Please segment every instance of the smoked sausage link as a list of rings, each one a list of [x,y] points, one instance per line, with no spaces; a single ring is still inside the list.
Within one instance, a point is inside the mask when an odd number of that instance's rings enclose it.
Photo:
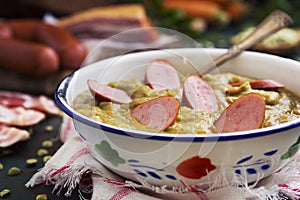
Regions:
[[[12,32],[11,28],[7,25],[3,23],[0,23],[0,38],[6,39],[11,38],[13,33]]]
[[[44,22],[42,22],[38,20],[19,19],[17,20],[10,20],[4,23],[10,27],[12,31],[12,37],[19,40],[23,40],[35,42],[35,35],[36,25]]]
[[[55,50],[59,57],[59,64],[62,68],[71,69],[76,69],[80,67],[84,60],[87,54],[87,51],[84,45],[78,40],[70,33],[62,28],[54,25],[45,23],[39,20],[25,19],[24,20],[20,19],[21,20],[12,20],[2,23],[2,26],[9,26],[11,30],[12,37],[17,40],[23,40],[29,42],[43,44],[49,46]],[[0,28],[1,31],[1,25]]]
[[[69,33],[62,28],[53,25],[42,23],[38,23],[36,27],[35,34],[35,40],[40,43],[47,45],[53,48],[58,54],[60,58],[60,63],[63,68],[72,69],[76,69],[80,67],[84,60],[87,54],[86,49],[80,41],[79,41]]]
[[[30,75],[46,75],[53,72],[57,71],[59,66],[59,59],[57,53],[51,48],[44,45],[32,43],[24,41],[11,39],[0,39],[0,66],[5,68],[14,70],[23,73]]]

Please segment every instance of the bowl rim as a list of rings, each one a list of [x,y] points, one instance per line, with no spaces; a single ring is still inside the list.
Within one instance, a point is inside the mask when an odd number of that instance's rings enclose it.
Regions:
[[[210,134],[179,134],[161,133],[121,128],[107,124],[94,121],[83,115],[73,110],[71,106],[67,102],[66,95],[69,83],[76,75],[80,69],[73,72],[67,76],[59,83],[57,87],[54,95],[54,99],[58,107],[66,114],[74,120],[75,120],[95,128],[99,128],[110,133],[139,138],[156,140],[167,141],[175,140],[178,141],[209,142],[238,140],[265,136],[293,129],[300,127],[300,119],[298,119],[278,125],[252,130],[233,132],[228,133]],[[261,54],[265,54],[267,53],[253,52],[246,51],[242,53]],[[267,54],[269,56],[274,57],[280,57],[275,55]],[[222,51],[225,49],[215,49],[218,51]],[[90,65],[94,65],[94,63]],[[280,58],[283,59],[287,58]]]

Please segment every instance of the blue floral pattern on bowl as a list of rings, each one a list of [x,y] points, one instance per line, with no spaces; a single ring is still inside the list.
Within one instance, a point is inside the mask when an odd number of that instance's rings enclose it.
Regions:
[[[271,157],[277,153],[278,153],[278,150],[276,149],[274,150],[268,151],[263,153],[263,158],[256,160],[253,161],[254,156],[252,155],[251,155],[244,157],[238,161],[237,161],[235,166],[233,166],[234,172],[239,175],[251,175],[256,174],[262,171],[265,171],[271,168]]]
[[[158,180],[163,180],[161,179],[166,178],[170,180],[177,180],[175,176],[171,174],[165,174],[163,169],[155,168],[151,166],[140,164],[140,162],[138,160],[130,159],[128,162],[132,168],[135,173],[140,176],[144,178],[151,177]]]

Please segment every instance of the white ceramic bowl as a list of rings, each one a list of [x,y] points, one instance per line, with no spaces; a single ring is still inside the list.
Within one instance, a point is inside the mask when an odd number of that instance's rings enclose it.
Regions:
[[[127,130],[96,122],[80,114],[71,108],[71,103],[76,95],[88,89],[86,81],[92,79],[100,80],[105,83],[122,79],[129,79],[134,77],[143,79],[146,65],[156,58],[164,58],[179,64],[178,70],[183,74],[194,72],[194,68],[189,65],[202,66],[210,60],[209,56],[215,57],[225,52],[225,49],[202,49],[193,48],[189,49],[175,49],[160,51],[152,51],[130,54],[103,60],[80,69],[63,80],[58,87],[55,97],[58,105],[64,112],[74,119],[74,124],[77,131],[95,158],[108,168],[124,177],[135,181],[144,182],[155,185],[180,186],[184,183],[189,184],[212,184],[219,180],[225,180],[232,183],[238,181],[249,183],[270,175],[290,161],[297,150],[298,146],[291,148],[300,137],[300,120],[290,122],[277,126],[255,130],[222,134],[204,135],[196,135],[192,134],[180,135],[150,133],[134,130]],[[273,79],[283,83],[293,92],[300,94],[299,80],[300,74],[300,64],[292,60],[266,54],[251,52],[245,52],[223,65],[219,70],[223,72],[228,71],[238,74],[263,79]],[[180,164],[181,173],[177,170]],[[286,156],[288,151],[291,156]],[[216,69],[213,73],[217,73]]]

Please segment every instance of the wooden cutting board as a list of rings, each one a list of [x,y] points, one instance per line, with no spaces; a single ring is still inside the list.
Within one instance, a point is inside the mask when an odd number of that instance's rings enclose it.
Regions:
[[[62,80],[65,77],[73,72],[74,71],[68,70],[63,70],[58,72],[54,74],[51,74],[47,76],[41,76],[37,77],[24,75],[19,73],[5,69],[0,68],[0,90],[13,91],[22,92],[37,95],[43,94],[44,95],[53,96],[58,85]]]

